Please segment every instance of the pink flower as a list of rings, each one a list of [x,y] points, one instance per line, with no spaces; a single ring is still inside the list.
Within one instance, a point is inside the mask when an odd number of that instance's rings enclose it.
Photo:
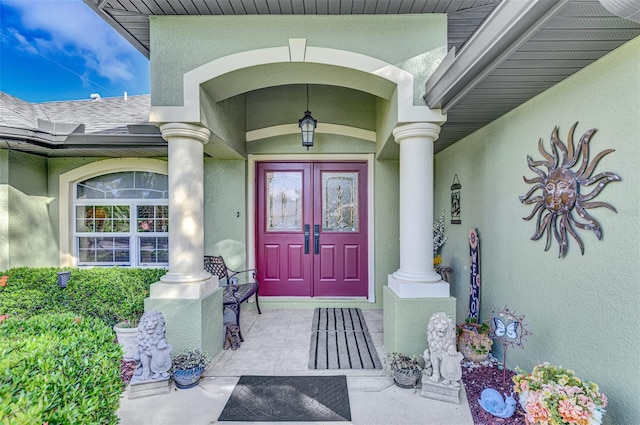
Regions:
[[[607,406],[608,402],[607,398],[604,393],[601,394],[602,406],[603,408]]]
[[[591,416],[590,412],[586,411],[581,407],[575,404],[572,399],[561,399],[558,403],[558,411],[563,420],[571,424],[584,425],[589,425],[589,419]]]
[[[540,422],[547,422],[550,416],[549,411],[545,405],[541,401],[541,391],[535,391],[530,393],[526,405],[526,417],[529,422],[533,423]]]

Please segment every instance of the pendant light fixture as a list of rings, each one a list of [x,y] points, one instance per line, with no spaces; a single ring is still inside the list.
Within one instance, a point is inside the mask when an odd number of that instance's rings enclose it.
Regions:
[[[301,130],[302,142],[302,146],[307,148],[312,147],[314,142],[314,135],[315,129],[317,125],[317,121],[311,116],[311,112],[309,110],[309,87],[307,83],[306,88],[307,103],[303,118],[299,120],[299,126]]]

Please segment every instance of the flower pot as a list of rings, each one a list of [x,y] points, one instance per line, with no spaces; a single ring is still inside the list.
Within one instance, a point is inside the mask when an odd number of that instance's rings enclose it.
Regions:
[[[138,346],[137,335],[138,331],[137,327],[129,327],[131,326],[123,327],[123,323],[118,323],[113,328],[116,333],[117,338],[118,342],[122,347],[123,351],[123,359],[128,361],[133,360],[133,358]]]
[[[400,369],[393,372],[394,382],[398,387],[407,389],[415,387],[420,376],[420,369]]]
[[[175,370],[173,373],[173,378],[177,388],[182,389],[186,389],[191,388],[197,386],[203,371],[204,371],[204,367],[200,366],[194,368],[183,370]]]
[[[458,349],[463,355],[466,360],[479,363],[487,359],[492,347],[493,341],[489,336],[488,333],[481,333],[477,331],[478,325],[476,324],[466,324],[459,327],[458,344],[457,342]]]

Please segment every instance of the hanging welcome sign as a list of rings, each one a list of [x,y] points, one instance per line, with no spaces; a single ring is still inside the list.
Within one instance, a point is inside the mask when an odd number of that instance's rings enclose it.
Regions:
[[[477,229],[471,228],[469,232],[470,254],[470,288],[469,311],[468,318],[476,318],[476,323],[479,323],[479,309],[480,303],[479,299],[480,293],[480,282],[479,259],[479,239]]]

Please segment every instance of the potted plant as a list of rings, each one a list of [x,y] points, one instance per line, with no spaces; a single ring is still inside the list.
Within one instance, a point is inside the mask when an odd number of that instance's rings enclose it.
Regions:
[[[116,334],[117,339],[123,350],[123,359],[127,361],[133,360],[134,355],[138,348],[137,333],[137,329],[141,318],[144,313],[144,295],[136,293],[132,288],[126,288],[120,295],[121,300],[118,309],[115,313],[118,321],[113,328]]]
[[[457,325],[457,343],[458,349],[463,355],[465,359],[477,363],[487,360],[493,341],[489,336],[490,328],[486,322],[480,323],[474,318],[466,318],[465,323]]]
[[[172,366],[173,378],[177,388],[184,389],[191,388],[197,385],[204,369],[212,360],[207,353],[198,348],[193,349],[187,349],[172,357]]]
[[[383,360],[384,366],[384,370],[388,373],[393,376],[396,385],[402,388],[414,388],[416,385],[420,376],[422,368],[419,363],[420,360],[418,356],[410,356],[404,355],[398,352],[391,352],[386,354]]]
[[[113,328],[115,332],[118,343],[122,346],[123,354],[123,359],[127,361],[132,361],[137,348],[138,343],[137,340],[138,326],[140,315],[133,315],[126,318],[121,318],[120,320]]]
[[[542,363],[534,367],[532,373],[527,373],[520,369],[516,368],[519,373],[512,378],[514,384],[514,390],[519,396],[519,401],[525,412],[525,420],[527,424],[549,425],[554,424],[570,425],[587,424],[600,425],[607,405],[607,398],[594,383],[581,380],[572,371],[546,363]]]

